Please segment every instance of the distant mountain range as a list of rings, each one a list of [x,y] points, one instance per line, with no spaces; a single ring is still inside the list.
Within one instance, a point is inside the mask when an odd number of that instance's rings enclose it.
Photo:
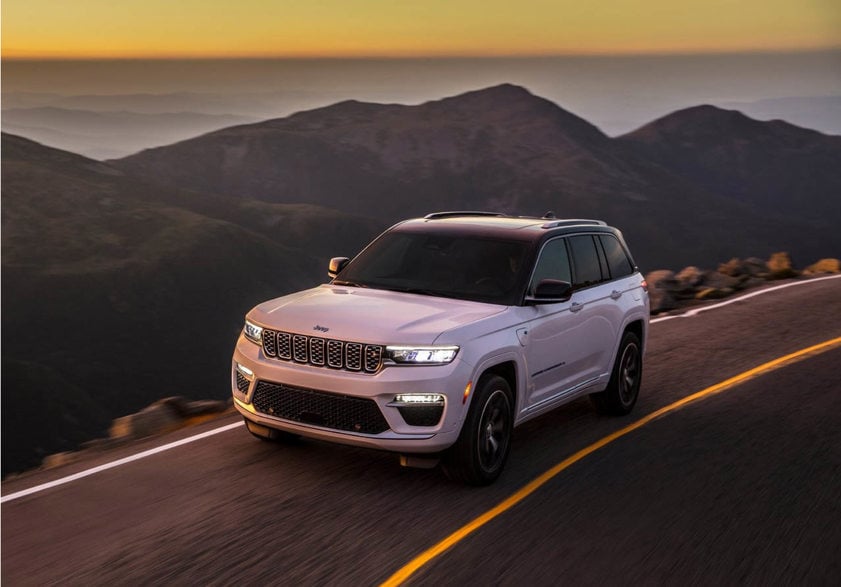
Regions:
[[[399,218],[445,209],[486,209],[533,215],[552,210],[560,217],[600,217],[623,229],[643,270],[690,265],[712,266],[733,256],[765,256],[777,250],[788,250],[801,265],[841,253],[839,198],[841,194],[841,139],[777,122],[758,122],[735,112],[705,106],[679,111],[624,136],[612,139],[584,120],[517,86],[502,85],[416,106],[384,105],[350,101],[261,123],[235,126],[113,161],[99,162],[4,133],[2,139],[3,474],[33,465],[45,454],[67,449],[104,432],[108,421],[167,395],[220,398],[228,396],[230,353],[245,311],[257,301],[325,281],[327,257],[354,254],[372,237]]]
[[[141,113],[121,111],[107,112],[51,107],[32,108],[7,108],[2,111],[2,127],[4,132],[21,135],[36,141],[98,159],[121,157],[146,148],[169,143],[232,125],[257,121],[256,117],[186,112],[152,113]]]

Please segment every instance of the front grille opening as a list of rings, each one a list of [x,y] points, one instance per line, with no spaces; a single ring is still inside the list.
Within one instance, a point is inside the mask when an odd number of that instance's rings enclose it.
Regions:
[[[282,332],[277,332],[277,357],[281,359],[288,360],[292,359],[292,338],[290,334]]]
[[[374,374],[382,367],[384,348],[380,345],[366,345],[361,343],[327,339],[263,329],[263,350],[267,357],[321,367],[325,367]]]
[[[273,330],[264,329],[262,335],[262,345],[264,352],[267,356],[273,357],[277,357],[277,339],[276,334]]]
[[[344,364],[344,357],[343,350],[344,346],[341,341],[331,340],[327,344],[327,363],[330,368],[342,368]]]
[[[346,348],[346,368],[350,370],[359,371],[362,367],[362,345],[358,343],[347,343]]]
[[[324,339],[318,338],[311,338],[309,346],[310,348],[310,361],[313,365],[322,366],[325,364],[325,343]]]
[[[375,400],[359,398],[274,383],[261,380],[257,382],[252,402],[257,411],[263,414],[297,422],[343,431],[367,434],[378,434],[390,429]]]
[[[308,361],[308,350],[307,337],[300,335],[293,336],[293,357],[296,362],[307,363]]]

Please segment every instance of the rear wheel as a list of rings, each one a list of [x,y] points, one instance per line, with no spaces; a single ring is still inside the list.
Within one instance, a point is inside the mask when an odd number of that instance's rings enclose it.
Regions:
[[[625,415],[631,411],[637,400],[641,383],[642,373],[642,350],[640,340],[635,333],[627,331],[623,336],[608,386],[603,392],[591,394],[590,398],[599,412],[614,415]]]
[[[496,375],[490,375],[480,379],[466,419],[458,439],[445,455],[443,465],[445,472],[451,479],[478,486],[490,484],[498,478],[504,467],[510,448],[513,425],[513,394],[506,380]]]

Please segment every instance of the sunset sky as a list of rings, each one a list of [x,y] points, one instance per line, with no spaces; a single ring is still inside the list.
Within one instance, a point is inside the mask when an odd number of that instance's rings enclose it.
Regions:
[[[249,57],[467,56],[752,51],[841,48],[841,3],[837,0],[647,0],[604,0],[592,3],[581,0],[274,0],[2,0],[2,49],[4,58]]]

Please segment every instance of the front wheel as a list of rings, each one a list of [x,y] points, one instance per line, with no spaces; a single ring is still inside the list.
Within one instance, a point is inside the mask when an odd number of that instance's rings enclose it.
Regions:
[[[604,391],[590,395],[591,400],[599,412],[613,415],[625,415],[631,411],[637,400],[641,383],[642,373],[642,350],[640,341],[637,335],[632,332],[628,331],[623,336],[608,386]]]
[[[443,466],[445,472],[451,479],[478,486],[490,484],[498,478],[504,467],[510,448],[513,425],[513,395],[507,380],[495,375],[481,378],[478,385],[467,416],[457,441],[444,456]]]

